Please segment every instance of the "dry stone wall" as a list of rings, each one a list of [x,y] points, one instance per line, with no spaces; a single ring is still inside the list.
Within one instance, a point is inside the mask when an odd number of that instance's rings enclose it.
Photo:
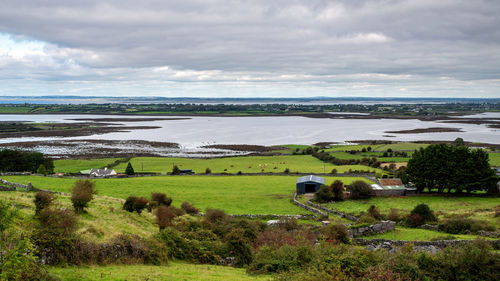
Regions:
[[[357,220],[359,219],[351,215],[335,210],[330,209],[320,205],[320,204],[313,203],[313,202],[309,200],[307,203],[309,205],[328,213],[334,214],[351,221],[355,222],[359,221]]]

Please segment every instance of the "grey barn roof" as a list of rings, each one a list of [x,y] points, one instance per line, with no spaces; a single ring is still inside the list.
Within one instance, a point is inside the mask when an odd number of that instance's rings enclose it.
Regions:
[[[323,184],[325,183],[325,179],[317,176],[311,175],[307,175],[309,176],[304,176],[300,177],[297,179],[297,183],[312,182],[321,183],[319,184]]]

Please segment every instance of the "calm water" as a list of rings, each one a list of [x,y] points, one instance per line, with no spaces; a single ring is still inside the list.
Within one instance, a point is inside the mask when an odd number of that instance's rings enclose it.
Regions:
[[[161,126],[160,129],[145,130],[68,138],[66,139],[140,140],[170,142],[175,142],[186,148],[193,148],[209,144],[246,144],[267,145],[290,144],[312,144],[318,142],[345,142],[357,140],[380,139],[399,141],[434,140],[453,140],[459,136],[467,141],[493,143],[500,144],[500,130],[488,128],[484,125],[444,123],[409,120],[387,119],[382,120],[372,119],[359,120],[351,119],[323,119],[299,117],[192,117],[188,120],[183,120],[136,122],[112,122],[133,126]],[[68,122],[78,122],[67,119],[82,118],[127,118],[152,117],[150,116],[54,115],[0,115],[0,121]],[[461,129],[465,132],[451,133],[395,134],[384,133],[383,131],[404,130],[431,127],[449,127]],[[0,143],[36,140],[49,140],[58,138],[13,138],[9,139],[0,139]],[[487,113],[480,116],[487,118],[500,118],[500,113]]]

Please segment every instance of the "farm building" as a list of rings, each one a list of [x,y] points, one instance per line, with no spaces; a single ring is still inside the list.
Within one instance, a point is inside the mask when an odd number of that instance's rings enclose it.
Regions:
[[[308,175],[308,176],[299,177],[297,180],[296,184],[296,188],[297,194],[312,193],[317,192],[320,188],[325,183],[325,179],[317,176],[312,175]]]
[[[112,169],[105,168],[103,169],[91,169],[89,175],[89,176],[94,177],[105,177],[110,176],[117,175],[116,171]]]
[[[371,185],[372,188],[375,195],[376,196],[399,196],[404,195],[409,191],[414,191],[411,189],[406,188],[402,181],[401,180],[397,178],[392,178],[394,179],[381,179],[377,181],[377,183]]]

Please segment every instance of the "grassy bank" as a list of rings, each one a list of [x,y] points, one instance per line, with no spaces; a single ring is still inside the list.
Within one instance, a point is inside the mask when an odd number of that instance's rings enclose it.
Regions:
[[[251,276],[246,274],[245,269],[212,265],[199,265],[176,262],[171,262],[166,266],[129,265],[102,266],[78,267],[53,267],[49,268],[49,272],[63,281],[78,280],[96,280],[109,281],[120,280],[137,281],[150,280],[148,281],[163,280],[179,281],[190,280],[255,280],[271,280],[270,276]]]
[[[54,173],[77,173],[83,170],[86,170],[94,168],[102,168],[108,165],[113,163],[118,160],[123,160],[120,158],[105,158],[101,159],[66,159],[58,160],[54,161]]]

